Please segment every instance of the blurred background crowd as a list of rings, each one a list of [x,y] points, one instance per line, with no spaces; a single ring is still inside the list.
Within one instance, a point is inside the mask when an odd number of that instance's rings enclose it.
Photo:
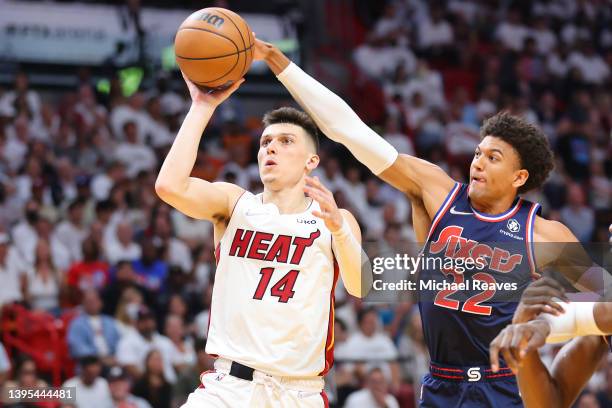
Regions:
[[[190,104],[178,72],[153,67],[139,56],[135,64],[145,66],[146,84],[127,96],[118,74],[111,77],[107,91],[97,86],[95,69],[79,67],[70,86],[33,85],[28,65],[18,67],[0,87],[0,305],[4,306],[0,328],[5,348],[0,350],[0,385],[25,387],[43,384],[77,386],[76,407],[146,407],[178,407],[198,384],[198,374],[212,368],[213,359],[204,352],[215,269],[211,224],[186,217],[160,201],[153,190],[157,172]],[[300,39],[302,66],[347,99],[365,121],[403,153],[414,154],[438,164],[459,181],[465,181],[482,120],[504,109],[544,128],[556,155],[556,168],[542,190],[527,194],[528,199],[542,203],[544,217],[564,222],[582,242],[607,242],[612,200],[612,7],[607,0],[469,1],[369,0],[278,1],[268,11],[294,22]],[[413,407],[429,363],[417,309],[410,301],[371,305],[349,296],[339,284],[336,296],[335,349],[336,363],[326,382],[332,407]],[[355,214],[370,245],[379,251],[404,252],[415,240],[411,226],[410,203],[401,193],[382,183],[352,158],[343,147],[322,139],[321,164],[315,173],[334,192],[337,203]],[[221,106],[203,136],[193,176],[235,183],[254,192],[262,191],[256,160],[262,111],[292,102],[282,90],[258,96],[256,89],[246,87]],[[581,407],[612,407],[612,362],[603,363],[576,404]],[[138,34],[133,41],[147,40],[147,32],[138,25],[141,6],[138,1],[114,2],[82,1],[122,7]],[[248,2],[219,1],[181,5],[193,9],[214,5],[257,13]],[[542,354],[549,364],[557,349],[547,348]],[[153,1],[151,5],[169,7],[171,2]]]

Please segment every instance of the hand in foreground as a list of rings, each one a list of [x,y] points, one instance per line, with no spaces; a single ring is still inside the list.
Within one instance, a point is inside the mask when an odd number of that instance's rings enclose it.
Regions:
[[[187,78],[185,74],[181,72],[189,91],[193,104],[200,104],[209,105],[215,107],[222,103],[224,101],[235,91],[236,91],[245,80],[244,77],[234,83],[226,89],[218,90],[211,90],[207,91],[197,85]]]
[[[260,60],[264,60],[269,53],[274,49],[274,45],[261,40],[257,39],[255,33],[252,33],[255,39],[254,48],[254,53],[253,60],[255,61]]]
[[[565,291],[558,281],[548,277],[544,277],[530,284],[523,293],[519,304],[515,312],[512,323],[524,323],[534,319],[541,313],[547,313],[557,316],[564,313],[563,307],[553,299],[557,298],[567,302],[569,301],[565,294]]]
[[[313,211],[313,215],[324,220],[325,224],[329,230],[333,233],[339,230],[342,226],[344,220],[338,208],[332,193],[320,181],[318,177],[306,177],[306,183],[304,190],[310,197],[319,203],[321,211]]]
[[[544,320],[537,319],[526,323],[512,324],[505,327],[491,343],[489,350],[491,367],[493,372],[499,371],[499,354],[501,353],[508,366],[516,375],[522,363],[523,358],[530,352],[536,350],[545,344],[546,337],[550,334],[550,324]]]

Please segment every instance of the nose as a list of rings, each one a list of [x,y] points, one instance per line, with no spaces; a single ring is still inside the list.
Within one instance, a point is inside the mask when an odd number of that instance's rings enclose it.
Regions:
[[[472,165],[476,170],[481,171],[483,170],[483,159],[484,155],[481,154],[479,157],[475,157],[473,160]]]
[[[271,140],[266,147],[266,153],[269,154],[276,154],[277,152],[276,144],[274,140]]]

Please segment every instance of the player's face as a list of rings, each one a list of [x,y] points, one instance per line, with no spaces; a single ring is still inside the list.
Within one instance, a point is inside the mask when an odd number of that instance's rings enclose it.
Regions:
[[[519,156],[515,149],[509,144],[498,138],[491,136],[486,136],[477,147],[470,168],[469,193],[470,199],[475,200],[485,199],[491,200],[505,195],[511,191],[515,191],[527,181],[528,174],[525,169],[521,169]]]
[[[318,165],[319,159],[315,153],[313,144],[309,137],[301,127],[296,125],[279,123],[266,127],[260,139],[260,147],[258,153],[258,163],[261,180],[265,187],[274,190],[278,190],[293,186],[302,181],[304,177]]]

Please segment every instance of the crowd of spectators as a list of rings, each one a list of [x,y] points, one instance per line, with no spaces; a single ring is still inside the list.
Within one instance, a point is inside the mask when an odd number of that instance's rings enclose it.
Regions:
[[[190,104],[185,93],[172,91],[164,74],[159,76],[155,86],[124,97],[118,80],[112,80],[109,94],[99,94],[86,74],[74,91],[43,95],[29,85],[27,74],[19,72],[11,86],[0,93],[0,305],[16,303],[60,317],[75,312],[65,335],[70,355],[78,363],[75,375],[64,384],[79,387],[77,406],[126,406],[163,408],[180,405],[198,384],[198,374],[211,368],[213,359],[204,352],[215,269],[211,224],[186,217],[158,200],[153,189],[157,171]],[[479,137],[478,128],[484,119],[503,108],[544,128],[557,155],[556,170],[543,189],[526,196],[543,204],[545,217],[565,222],[580,240],[607,242],[612,194],[611,132],[612,128],[612,8],[602,0],[537,1],[505,7],[506,2],[397,0],[384,2],[380,18],[372,22],[366,41],[354,50],[353,59],[360,72],[377,83],[383,94],[384,123],[370,123],[402,153],[416,154],[438,164],[458,180],[465,182],[468,164]],[[326,380],[331,404],[338,407],[413,406],[429,363],[418,311],[408,298],[399,303],[371,306],[347,295],[340,284],[336,294],[335,350],[337,363]],[[402,194],[375,178],[337,146],[324,141],[317,175],[334,193],[338,204],[355,214],[373,251],[404,252],[416,241],[411,226],[410,203]],[[209,180],[224,180],[258,193],[262,189],[255,154],[262,128],[258,118],[246,115],[238,94],[220,106],[201,143],[193,175]],[[0,354],[0,382],[22,386],[50,383],[29,356]],[[607,364],[591,381],[584,398],[598,398],[601,408],[612,404],[612,364]]]

